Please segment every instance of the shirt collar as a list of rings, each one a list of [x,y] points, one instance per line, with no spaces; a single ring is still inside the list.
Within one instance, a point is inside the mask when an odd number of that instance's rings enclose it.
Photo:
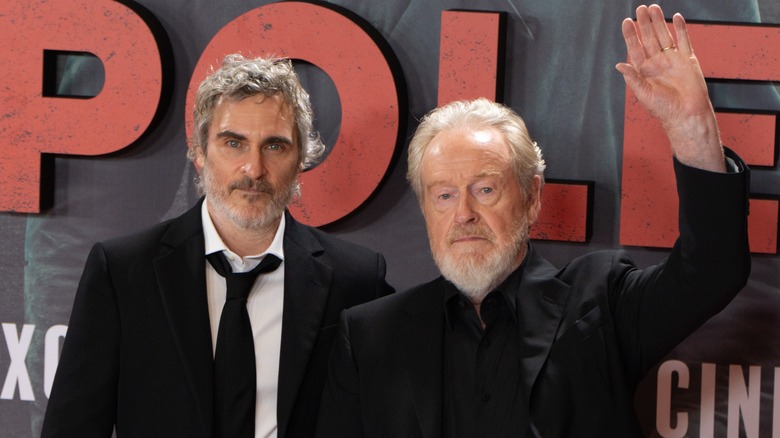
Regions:
[[[510,308],[513,319],[517,324],[517,313],[516,309],[518,298],[520,292],[519,287],[525,265],[525,259],[518,268],[514,271],[497,287],[490,292],[499,291],[504,297]],[[444,304],[445,320],[448,328],[451,328],[450,306],[468,304],[470,304],[469,299],[459,291],[455,285],[445,278],[444,297]]]
[[[202,204],[201,215],[203,229],[205,242],[205,255],[220,251],[224,251],[228,255],[235,257],[237,259],[241,258],[227,247],[219,235],[214,225],[207,208],[207,197]],[[283,214],[273,240],[267,249],[259,254],[246,256],[244,259],[256,259],[258,263],[266,254],[272,254],[284,261],[283,240],[285,225],[285,215]]]

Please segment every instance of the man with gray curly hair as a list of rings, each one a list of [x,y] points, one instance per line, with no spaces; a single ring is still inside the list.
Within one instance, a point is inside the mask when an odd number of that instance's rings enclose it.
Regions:
[[[220,68],[209,75],[197,89],[194,112],[194,133],[187,155],[198,171],[196,186],[202,198],[189,212],[136,234],[95,244],[79,285],[43,427],[42,437],[106,436],[169,437],[312,437],[317,416],[331,347],[340,310],[393,292],[385,280],[385,260],[381,255],[297,222],[286,209],[299,191],[297,175],[320,158],[325,147],[314,131],[311,104],[289,60],[274,58],[247,59],[240,55],[228,55]]]

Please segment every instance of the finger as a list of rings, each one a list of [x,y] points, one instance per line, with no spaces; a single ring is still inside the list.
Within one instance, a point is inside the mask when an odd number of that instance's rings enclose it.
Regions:
[[[690,56],[693,54],[693,50],[687,30],[686,22],[681,14],[677,13],[673,16],[673,21],[676,37],[677,35],[677,44],[678,48],[684,55]]]
[[[622,31],[626,45],[628,58],[631,64],[636,65],[634,66],[641,64],[645,58],[645,52],[639,40],[633,19],[627,18],[622,23]]]
[[[635,68],[631,64],[623,63],[618,63],[615,67],[623,76],[627,84],[635,83],[638,79],[638,75]]]
[[[632,65],[624,63],[619,63],[614,67],[621,73],[628,88],[632,90],[635,96],[639,96],[644,94],[644,88],[646,85],[645,81]]]
[[[655,30],[647,6],[641,5],[636,9],[637,25],[640,35],[642,44],[644,47],[645,54],[648,58],[659,52],[661,48],[655,34]]]
[[[657,39],[657,41],[662,51],[675,47],[674,41],[664,17],[661,7],[655,4],[648,7],[648,12],[653,25],[654,33]]]

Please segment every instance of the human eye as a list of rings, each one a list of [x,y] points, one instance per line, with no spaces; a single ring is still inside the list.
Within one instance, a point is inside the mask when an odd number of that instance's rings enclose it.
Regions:
[[[236,149],[240,147],[241,146],[241,142],[239,140],[233,139],[228,139],[226,142],[226,144],[229,148]]]
[[[488,183],[486,184],[482,184],[474,187],[472,192],[475,199],[482,203],[490,204],[496,201],[499,195],[499,191],[497,187],[493,184]]]
[[[290,146],[290,144],[284,141],[272,140],[265,144],[264,150],[270,153],[280,153],[284,152],[288,150]]]
[[[451,205],[454,201],[456,197],[456,193],[454,191],[445,189],[435,189],[430,192],[432,203],[438,209],[442,209],[446,208]]]
[[[494,193],[495,191],[494,187],[490,185],[482,185],[480,186],[474,187],[474,189],[473,190],[476,196],[483,197],[488,196]]]

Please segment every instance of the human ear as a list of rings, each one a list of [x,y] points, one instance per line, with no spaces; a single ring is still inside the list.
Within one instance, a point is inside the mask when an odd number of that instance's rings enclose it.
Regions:
[[[541,210],[541,203],[542,181],[540,175],[534,175],[532,182],[532,188],[528,202],[527,220],[529,226],[533,225],[537,220]]]

